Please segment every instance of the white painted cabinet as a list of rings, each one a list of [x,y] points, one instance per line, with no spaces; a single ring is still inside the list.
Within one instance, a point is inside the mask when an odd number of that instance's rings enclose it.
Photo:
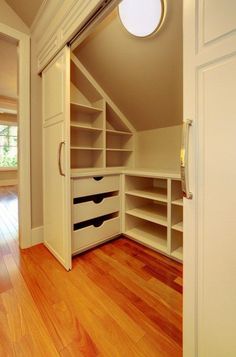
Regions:
[[[236,1],[232,0],[202,0],[200,1],[184,1],[184,117],[193,119],[190,138],[190,160],[189,164],[190,186],[193,193],[193,200],[184,200],[184,256],[185,260],[184,279],[184,357],[232,357],[236,356],[236,235],[235,215],[236,195],[235,185],[236,179],[236,107],[235,103],[236,83]]]
[[[69,75],[70,61],[70,50],[66,47],[55,58],[42,73],[43,95],[43,166],[44,206],[44,243],[52,253],[68,271],[71,267],[71,240],[70,193],[70,131],[69,117],[70,113],[69,98],[70,79]]]

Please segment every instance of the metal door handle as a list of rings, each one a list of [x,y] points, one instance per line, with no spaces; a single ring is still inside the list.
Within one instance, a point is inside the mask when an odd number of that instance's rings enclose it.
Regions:
[[[185,197],[188,199],[192,199],[193,196],[189,189],[189,176],[188,157],[189,137],[189,131],[192,124],[192,119],[188,119],[184,121],[183,126],[182,137],[181,152],[180,156],[181,166],[181,180],[183,195]]]
[[[61,163],[61,154],[63,145],[65,145],[65,141],[61,142],[60,142],[59,146],[59,150],[58,155],[59,153],[58,158],[58,162],[59,172],[61,176],[65,176],[65,173],[63,173]]]

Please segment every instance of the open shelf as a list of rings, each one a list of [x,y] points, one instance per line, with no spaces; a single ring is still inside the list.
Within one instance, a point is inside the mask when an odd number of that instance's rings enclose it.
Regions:
[[[131,152],[133,151],[129,149],[125,149],[113,148],[106,148],[107,151],[122,152]]]
[[[104,138],[102,130],[82,130],[71,127],[71,146],[74,147],[81,147],[98,148],[103,149],[104,147]]]
[[[182,261],[183,259],[183,235],[181,232],[177,231],[176,231],[172,229],[171,232],[171,256],[178,260]]]
[[[75,122],[71,122],[70,127],[71,125],[71,128],[83,131],[93,132],[94,131],[98,131],[100,132],[104,129],[100,128],[94,127],[82,125]]]
[[[129,229],[124,233],[127,235],[131,238],[153,249],[155,249],[162,252],[167,253],[167,232],[166,228],[152,224],[143,223],[145,224],[140,224],[133,228]]]
[[[88,169],[92,167],[93,168],[100,168],[104,167],[104,159],[103,150],[102,150],[98,148],[76,147],[77,148],[71,149],[71,168],[74,169]]]
[[[71,94],[71,156],[72,166],[78,169],[104,167],[110,168],[121,167],[133,167],[133,148],[134,144],[132,128],[127,118],[120,111],[105,92],[73,53],[71,55],[71,86],[70,90]],[[98,159],[95,154],[90,154],[100,150],[102,152]],[[87,152],[82,158],[81,151]],[[84,164],[78,163],[80,158]],[[75,157],[75,151],[77,156]]]
[[[173,225],[172,224],[172,229],[177,230],[175,231],[183,232],[183,222],[182,221],[177,223]]]
[[[108,134],[119,135],[125,135],[132,136],[133,134],[134,133],[124,131],[120,131],[112,129],[106,129],[106,131]]]
[[[127,191],[126,192],[127,195],[131,195],[132,196],[145,198],[158,201],[161,202],[167,202],[167,190],[166,188],[156,187],[148,187],[150,188],[143,189],[139,189]]]
[[[103,111],[103,109],[90,106],[78,103],[72,102],[71,103],[71,110],[74,112],[80,113],[95,114],[99,113]]]
[[[143,206],[136,208],[131,209],[126,211],[127,214],[147,221],[165,226],[167,226],[167,213],[166,206],[159,205],[155,204],[151,204],[149,205]]]
[[[183,198],[178,198],[180,199],[173,200],[172,203],[174,205],[183,206]]]
[[[113,132],[119,133],[124,132],[129,134],[130,133],[132,134],[129,129],[121,119],[117,112],[112,108],[110,104],[106,103],[106,129],[111,133],[115,133]]]
[[[121,149],[126,150],[133,151],[133,139],[132,135],[122,134],[116,135],[118,134],[113,132],[115,131],[106,131],[106,138],[107,148],[112,149]]]
[[[181,186],[180,180],[175,178],[147,176],[145,172],[143,177],[141,174],[130,173],[125,175],[125,234],[129,237],[141,243],[166,254],[170,257],[181,262],[183,259],[183,204]]]
[[[102,148],[92,147],[87,147],[75,146],[71,146],[71,150],[94,150],[100,151],[104,150]]]
[[[171,256],[172,256],[177,259],[181,261],[183,260],[183,247],[181,246],[171,252]]]
[[[71,89],[71,102],[75,102],[94,109],[103,108],[103,97],[82,71],[77,65],[74,60],[73,56],[72,55],[71,66],[71,80],[72,84]]]
[[[129,167],[132,159],[132,153],[131,151],[115,150],[106,150],[106,166],[109,167]]]

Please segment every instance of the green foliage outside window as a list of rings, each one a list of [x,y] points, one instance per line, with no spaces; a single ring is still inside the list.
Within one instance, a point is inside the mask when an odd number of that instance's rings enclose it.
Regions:
[[[13,167],[17,167],[17,126],[7,125],[0,125],[0,167],[6,168]]]

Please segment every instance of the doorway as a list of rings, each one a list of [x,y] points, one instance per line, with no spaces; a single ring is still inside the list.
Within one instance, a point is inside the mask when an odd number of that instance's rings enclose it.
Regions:
[[[17,41],[5,36],[1,36],[0,39],[0,209],[0,238],[2,242],[9,243],[13,239],[18,241],[19,236],[18,217],[18,132],[18,119],[17,110],[18,106],[17,93],[18,70]]]
[[[8,115],[8,124],[10,120],[9,115],[17,116],[17,126],[12,121],[11,125],[6,125],[3,129],[5,135],[4,140],[12,145],[5,145],[2,151],[8,152],[4,160],[8,162],[8,166],[15,163],[15,167],[9,168],[5,177],[5,184],[17,184],[17,191],[19,210],[18,218],[19,224],[18,235],[20,248],[26,248],[31,246],[31,211],[30,178],[30,45],[29,36],[10,27],[4,24],[0,23],[0,36],[4,41],[15,45],[17,58],[17,77],[15,82],[17,82],[17,101],[13,101],[9,99],[9,95],[5,97],[5,109],[3,114]],[[13,142],[18,143],[19,149],[16,156],[16,144],[13,148]],[[14,201],[16,190],[13,189]],[[7,164],[2,163],[2,167]],[[8,99],[8,108],[6,105]],[[16,166],[17,168],[17,177],[16,174]]]

